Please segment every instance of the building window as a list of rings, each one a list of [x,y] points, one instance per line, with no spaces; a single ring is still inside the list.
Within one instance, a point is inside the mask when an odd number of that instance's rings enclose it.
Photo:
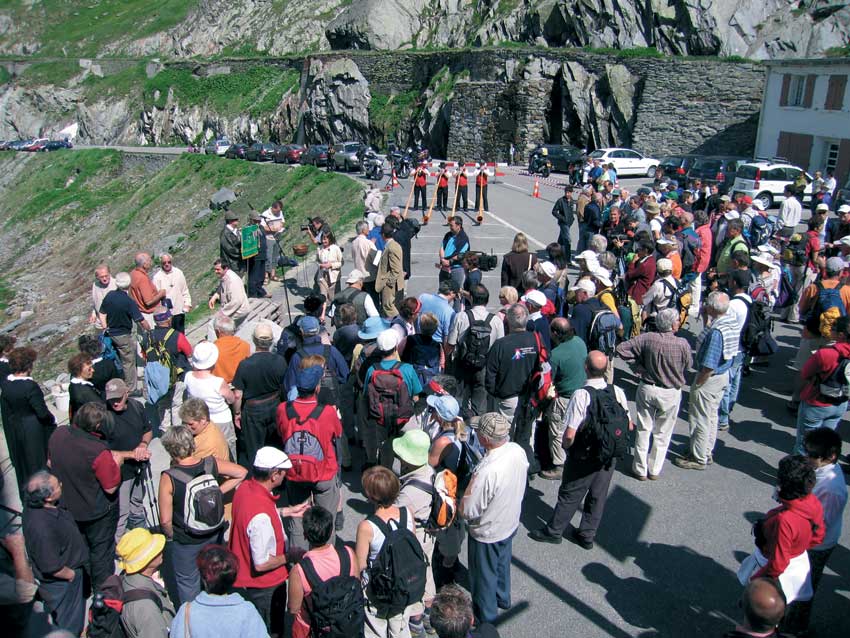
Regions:
[[[847,75],[830,75],[829,77],[827,93],[824,106],[825,110],[842,110],[843,106],[847,81]]]
[[[790,75],[790,81],[787,102],[787,106],[798,107],[802,107],[804,104],[804,99],[806,80],[806,76],[802,75]]]
[[[834,141],[825,141],[824,146],[824,155],[823,166],[825,171],[835,171],[838,163],[839,149],[839,143]]]

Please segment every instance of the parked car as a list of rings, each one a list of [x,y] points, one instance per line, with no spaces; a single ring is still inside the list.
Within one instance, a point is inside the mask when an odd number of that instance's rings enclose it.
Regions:
[[[219,156],[224,156],[231,144],[227,138],[220,138],[209,141],[205,148],[205,154],[213,154]]]
[[[632,149],[620,148],[601,148],[595,150],[589,154],[590,158],[599,160],[604,163],[613,163],[619,177],[630,175],[634,176],[637,175],[651,177],[655,176],[655,171],[659,164],[659,160],[651,157],[645,156],[638,152]]]
[[[531,153],[538,152],[544,148],[547,150],[547,158],[552,164],[552,171],[568,172],[570,164],[583,162],[586,156],[586,150],[570,145],[563,145],[548,144],[540,146]]]
[[[669,179],[675,179],[680,181],[680,186],[682,186],[681,180],[686,179],[688,172],[694,163],[702,156],[694,154],[682,154],[680,155],[673,155],[662,158],[659,167],[663,172],[664,178]]]
[[[317,144],[309,147],[307,149],[301,156],[301,164],[311,164],[315,166],[326,166],[328,157],[327,156],[328,146],[326,145]]]
[[[50,152],[59,150],[64,149],[68,149],[72,148],[72,144],[67,140],[54,140],[48,142],[38,150],[41,152]]]
[[[246,153],[248,146],[245,144],[231,144],[225,153],[225,158],[230,159],[246,159]]]
[[[734,183],[739,165],[753,161],[749,158],[732,156],[705,156],[697,159],[688,172],[687,177],[689,182],[698,178],[705,185],[717,184],[720,194],[727,194]]]
[[[358,153],[363,145],[358,142],[346,142],[334,145],[335,152],[334,159],[336,168],[349,172],[353,170],[360,170],[361,164]]]
[[[40,150],[43,146],[49,142],[48,138],[36,138],[27,145],[20,149],[24,151],[33,152]]]
[[[801,168],[777,158],[776,160],[747,162],[739,166],[733,186],[733,193],[741,193],[760,200],[766,209],[785,200],[784,189],[786,185],[793,184],[801,173],[805,173],[807,184],[803,197],[804,202],[811,199],[812,191],[812,177]]]
[[[288,144],[277,147],[274,157],[274,162],[290,164],[300,162],[302,154],[305,150],[305,146],[298,144]]]
[[[248,147],[246,154],[246,159],[249,161],[273,161],[276,148],[275,144],[267,143],[257,142]]]
[[[8,150],[20,151],[34,142],[33,138],[13,141],[8,143]]]

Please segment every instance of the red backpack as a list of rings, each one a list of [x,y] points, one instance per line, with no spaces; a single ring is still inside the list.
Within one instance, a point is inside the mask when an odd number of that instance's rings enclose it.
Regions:
[[[403,377],[401,370],[401,362],[396,361],[390,369],[382,369],[379,364],[375,364],[367,390],[367,394],[369,409],[369,418],[374,420],[381,426],[385,427],[391,433],[396,433],[413,415],[413,406],[409,391]]]
[[[291,424],[289,437],[284,441],[284,450],[292,463],[292,468],[287,471],[287,480],[299,482],[317,482],[325,460],[325,452],[318,438],[314,433],[318,430],[318,419],[324,410],[326,406],[320,402],[302,421],[290,401],[285,406],[286,415]]]

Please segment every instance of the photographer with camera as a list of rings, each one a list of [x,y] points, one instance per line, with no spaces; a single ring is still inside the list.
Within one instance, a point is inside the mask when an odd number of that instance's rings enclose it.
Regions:
[[[321,246],[323,236],[331,230],[329,226],[322,217],[318,216],[311,218],[313,219],[308,218],[306,223],[300,226],[301,232],[306,232],[310,237],[312,242],[317,246]]]

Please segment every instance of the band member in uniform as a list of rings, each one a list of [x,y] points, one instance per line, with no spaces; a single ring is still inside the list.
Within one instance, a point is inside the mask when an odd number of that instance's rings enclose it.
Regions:
[[[463,204],[462,209],[464,213],[468,212],[468,175],[464,160],[460,160],[458,163],[458,167],[455,173],[456,186],[457,192],[455,204],[456,210],[460,208],[461,199]]]
[[[475,202],[476,210],[483,206],[484,214],[489,213],[488,198],[488,180],[494,173],[483,162],[476,164],[477,171],[476,176],[476,187]]]
[[[424,213],[428,205],[427,198],[427,182],[428,172],[424,162],[416,169],[414,176],[414,197],[413,210],[417,209],[419,200],[421,196],[421,209]]]
[[[449,172],[446,166],[445,162],[440,162],[440,172],[437,179],[437,194],[436,209],[441,212],[446,212],[448,208],[448,194]]]

